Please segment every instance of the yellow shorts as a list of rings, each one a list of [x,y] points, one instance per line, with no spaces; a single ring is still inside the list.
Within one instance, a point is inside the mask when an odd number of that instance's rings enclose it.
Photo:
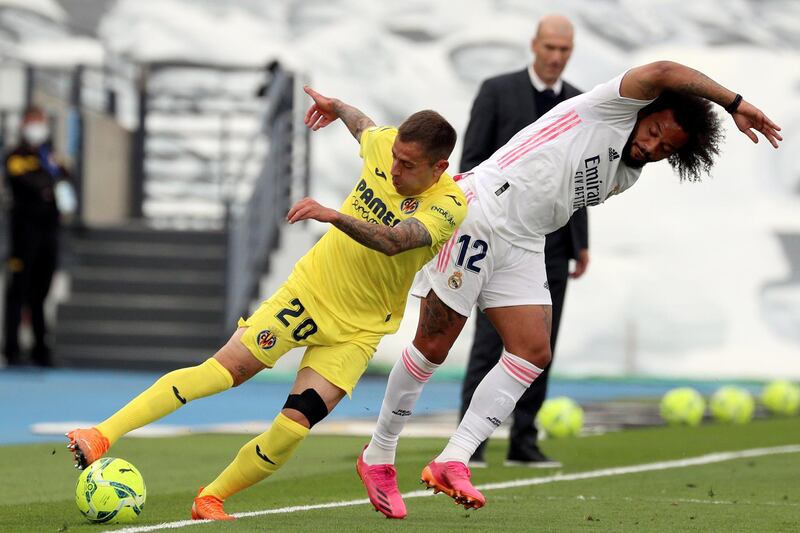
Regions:
[[[238,326],[247,328],[240,340],[255,357],[269,368],[273,367],[279,358],[291,349],[303,346],[307,347],[300,366],[312,368],[326,379],[350,395],[372,357],[383,334],[359,331],[329,316],[312,316],[303,303],[303,292],[287,281],[247,319],[239,319]],[[312,297],[307,295],[307,301],[312,301]]]

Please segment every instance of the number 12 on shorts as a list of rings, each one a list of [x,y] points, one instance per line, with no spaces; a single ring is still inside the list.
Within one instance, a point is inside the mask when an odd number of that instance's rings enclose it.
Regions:
[[[473,240],[471,236],[465,234],[458,238],[457,243],[460,247],[456,263],[457,266],[466,268],[466,269],[475,273],[480,273],[481,267],[477,264],[484,259],[488,250],[488,245],[485,241],[477,239]]]

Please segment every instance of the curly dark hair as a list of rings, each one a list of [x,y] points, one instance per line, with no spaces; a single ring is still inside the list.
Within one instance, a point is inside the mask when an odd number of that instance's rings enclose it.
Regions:
[[[668,162],[677,173],[682,181],[701,181],[701,173],[709,174],[724,138],[719,118],[713,108],[712,102],[701,97],[666,90],[659,97],[640,111],[640,119],[656,112],[669,109],[673,111],[676,122],[688,136],[689,140],[675,153],[668,157]]]

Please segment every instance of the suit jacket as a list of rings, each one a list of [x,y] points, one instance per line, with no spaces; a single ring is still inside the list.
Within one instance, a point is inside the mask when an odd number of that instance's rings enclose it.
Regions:
[[[468,171],[487,159],[519,131],[538,119],[542,114],[536,108],[529,74],[527,69],[502,75],[485,80],[482,84],[474,102],[464,139],[463,151],[460,167],[461,171]],[[569,222],[563,227],[546,236],[545,257],[548,263],[559,260],[577,259],[579,250],[588,247],[588,217],[585,207],[575,212]],[[582,92],[568,83],[563,81],[561,101],[578,95]]]

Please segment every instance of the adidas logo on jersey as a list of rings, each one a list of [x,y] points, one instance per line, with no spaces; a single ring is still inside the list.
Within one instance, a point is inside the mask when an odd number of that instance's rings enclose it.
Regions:
[[[609,161],[612,162],[620,157],[620,155],[617,151],[610,147],[608,150],[608,153]]]

